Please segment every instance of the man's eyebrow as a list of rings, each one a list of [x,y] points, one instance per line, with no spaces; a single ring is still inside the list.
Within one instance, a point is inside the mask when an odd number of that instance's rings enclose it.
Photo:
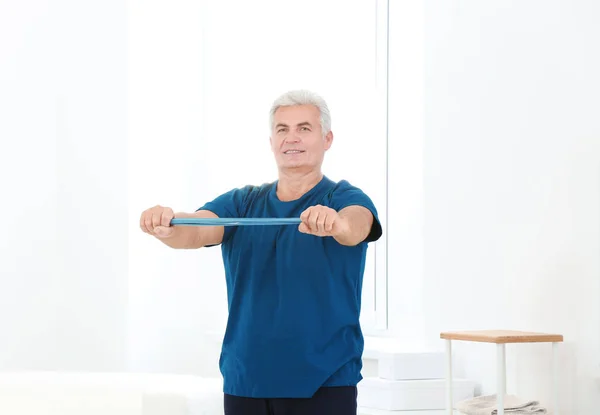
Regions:
[[[299,127],[307,126],[312,127],[312,125],[310,122],[306,121],[305,121],[298,124],[296,125]],[[284,127],[288,128],[289,127],[287,124],[283,123],[280,123],[276,124],[275,128]]]

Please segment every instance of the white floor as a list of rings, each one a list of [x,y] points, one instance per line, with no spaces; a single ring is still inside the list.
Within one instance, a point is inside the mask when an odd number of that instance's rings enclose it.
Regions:
[[[408,411],[384,411],[375,409],[365,408],[359,408],[358,415],[447,415],[447,411],[443,410],[430,410]],[[455,411],[454,414],[457,415],[461,415],[460,413]]]

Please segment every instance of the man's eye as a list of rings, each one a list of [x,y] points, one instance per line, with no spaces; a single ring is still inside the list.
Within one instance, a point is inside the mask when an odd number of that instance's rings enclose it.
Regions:
[[[301,130],[305,131],[309,131],[311,130],[307,127],[302,127]]]
[[[286,130],[283,128],[281,128],[276,131],[279,133],[283,132]]]

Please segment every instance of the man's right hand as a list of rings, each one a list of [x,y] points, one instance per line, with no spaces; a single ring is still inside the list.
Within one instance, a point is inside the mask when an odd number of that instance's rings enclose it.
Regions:
[[[171,220],[176,217],[179,218],[219,218],[216,214],[207,210],[199,210],[192,213],[179,212],[175,214],[171,208],[158,205],[144,211],[141,216],[140,221],[140,227],[144,232],[153,236],[171,248],[180,249],[197,249],[209,245],[216,245],[222,242],[224,234],[224,226],[171,226]]]
[[[140,220],[140,227],[143,231],[160,239],[164,239],[172,236],[174,229],[170,224],[172,219],[174,218],[174,213],[172,209],[168,207],[163,207],[158,205],[146,210],[142,214]]]

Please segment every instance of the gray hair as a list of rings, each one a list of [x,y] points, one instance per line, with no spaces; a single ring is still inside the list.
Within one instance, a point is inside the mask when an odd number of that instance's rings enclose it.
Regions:
[[[278,108],[284,106],[305,105],[314,105],[320,110],[320,122],[323,136],[324,136],[331,131],[331,115],[326,102],[322,97],[308,90],[293,90],[285,93],[276,99],[272,105],[270,112],[270,125],[272,130],[274,122],[274,116]]]

